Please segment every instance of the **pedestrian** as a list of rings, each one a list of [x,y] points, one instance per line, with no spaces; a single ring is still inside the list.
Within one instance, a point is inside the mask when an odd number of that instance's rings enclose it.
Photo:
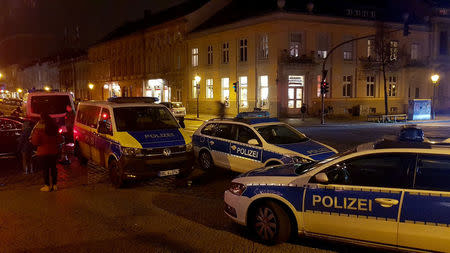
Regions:
[[[65,164],[67,165],[71,163],[70,159],[68,157],[67,143],[73,143],[73,130],[75,117],[75,113],[71,105],[67,105],[66,107],[65,122],[65,129],[66,131],[64,135],[65,143],[63,144],[62,153],[62,158],[60,162],[61,164]]]
[[[26,119],[23,123],[22,128],[22,132],[19,138],[18,139],[18,152],[20,155],[21,164],[25,174],[33,173],[32,159],[33,151],[33,146],[30,141],[30,137],[34,124],[30,119]]]
[[[220,101],[217,101],[218,105],[218,114],[219,118],[223,119],[225,116],[225,107],[226,107],[224,103]]]
[[[56,169],[57,156],[59,152],[60,145],[63,141],[63,137],[58,133],[58,128],[54,120],[50,117],[48,113],[44,112],[45,113],[41,113],[40,120],[36,125],[32,131],[31,136],[31,143],[35,146],[37,146],[37,159],[39,169],[43,170],[45,185],[39,190],[46,192],[53,190],[53,191],[57,191],[57,167]],[[52,179],[50,184],[50,172],[51,174],[51,179]]]

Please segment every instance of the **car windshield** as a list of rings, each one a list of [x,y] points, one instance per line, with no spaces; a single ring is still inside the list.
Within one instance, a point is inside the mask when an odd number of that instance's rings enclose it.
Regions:
[[[172,103],[173,107],[174,108],[182,108],[183,106],[181,102],[174,102]]]
[[[287,144],[303,142],[309,139],[304,135],[292,128],[286,125],[282,124],[272,125],[267,126],[255,127],[255,128],[264,139],[267,142],[271,144]]]
[[[44,111],[48,112],[50,114],[61,114],[66,113],[66,107],[67,105],[71,105],[69,96],[67,95],[50,95],[48,96],[35,96],[31,98],[31,109],[32,113],[36,114],[40,114]]]
[[[123,107],[114,109],[114,114],[117,130],[118,131],[143,131],[163,129],[178,128],[179,126],[177,122],[166,108],[167,107],[147,107],[144,106],[140,107]]]

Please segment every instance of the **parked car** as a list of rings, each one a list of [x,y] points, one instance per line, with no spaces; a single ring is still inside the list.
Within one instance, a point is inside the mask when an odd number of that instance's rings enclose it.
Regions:
[[[176,118],[182,118],[186,116],[186,109],[183,105],[182,102],[162,102],[159,104],[165,105],[173,114]]]
[[[7,156],[16,155],[17,151],[18,138],[21,134],[23,121],[18,118],[17,119],[13,118],[4,117],[0,117],[0,156]]]

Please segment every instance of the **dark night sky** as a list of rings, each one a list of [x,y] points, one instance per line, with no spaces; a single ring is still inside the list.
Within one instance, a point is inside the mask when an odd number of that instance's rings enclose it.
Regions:
[[[149,9],[154,13],[184,1],[185,0],[0,0],[0,65],[15,63],[25,63],[31,60],[49,55],[61,50],[68,44],[80,47],[85,47],[100,39],[115,28],[125,22],[138,19],[144,17],[144,10]],[[77,25],[79,29],[79,40],[75,40]],[[65,43],[65,38],[69,38],[72,43]]]

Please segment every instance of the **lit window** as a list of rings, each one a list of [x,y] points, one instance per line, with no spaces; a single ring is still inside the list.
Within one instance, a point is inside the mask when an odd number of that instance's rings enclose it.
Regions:
[[[366,79],[366,96],[371,97],[375,96],[374,95],[375,76],[374,78],[374,76],[367,76]]]
[[[209,47],[208,45],[208,57],[207,61],[208,65],[212,65],[213,63],[213,48],[211,44]]]
[[[240,61],[242,62],[246,62],[247,60],[247,43],[248,45],[247,39],[241,39],[240,42]]]
[[[239,89],[240,103],[240,107],[245,108],[249,107],[248,106],[248,96],[247,91],[248,89],[247,76],[243,76],[239,77]]]
[[[397,92],[398,88],[397,83],[397,77],[395,76],[389,76],[388,81],[388,88],[389,86],[388,92],[388,96],[397,96]]]
[[[223,43],[222,48],[222,63],[226,64],[229,63],[229,43],[227,42],[225,43]]]
[[[192,65],[193,67],[197,67],[198,65],[198,60],[199,52],[198,48],[193,48],[192,51]]]
[[[367,44],[367,56],[370,57],[374,57],[375,53],[374,51],[375,45],[375,41],[373,39],[369,39]]]
[[[411,60],[416,60],[420,57],[418,57],[419,51],[419,45],[415,43],[414,43],[412,44],[411,45]]]
[[[268,76],[266,75],[262,76],[260,76],[260,107],[263,109],[268,109],[269,107],[269,93]]]
[[[213,79],[206,79],[206,98],[212,99],[213,97]]]
[[[300,33],[291,33],[290,36],[290,43],[289,47],[290,51],[290,56],[295,57],[299,57],[300,53],[302,49],[301,46],[302,34]]]
[[[390,41],[390,60],[393,61],[397,60],[398,54],[398,41]]]
[[[342,46],[343,48],[343,58],[348,61],[353,60],[353,42],[350,42],[346,43]],[[344,39],[342,40],[347,41],[352,39],[352,37],[350,36],[344,36]]]
[[[317,38],[318,44],[317,53],[319,58],[323,58],[323,59],[327,57],[327,52],[329,45],[329,38],[327,33],[318,33]]]
[[[353,59],[352,56],[352,52],[348,51],[344,51],[344,60],[352,60]]]
[[[351,97],[352,95],[352,76],[348,75],[350,76],[343,76],[343,97]]]
[[[267,34],[260,36],[259,47],[259,59],[267,59],[269,54],[268,36]]]
[[[319,50],[321,51],[318,51],[318,57],[324,59],[327,57],[327,51],[323,50]]]
[[[222,96],[221,99],[223,103],[227,106],[229,106],[229,98],[230,94],[229,89],[229,78],[222,78],[221,81],[221,86],[222,90],[221,95]]]

